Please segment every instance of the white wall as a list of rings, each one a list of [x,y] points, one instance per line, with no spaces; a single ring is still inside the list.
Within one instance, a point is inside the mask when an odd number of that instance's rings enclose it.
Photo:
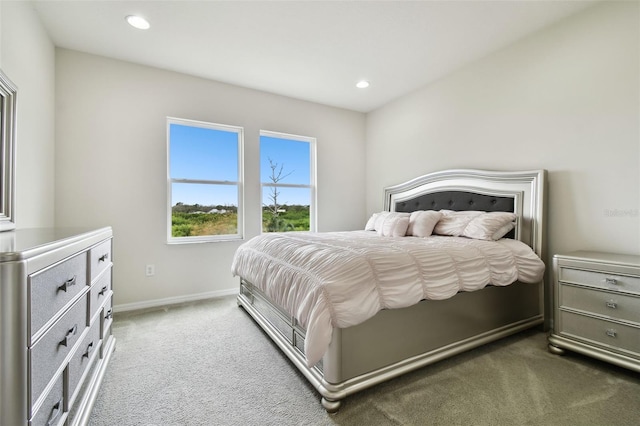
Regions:
[[[365,118],[360,114],[71,51],[54,49],[29,4],[22,2],[0,2],[0,67],[18,86],[19,113],[16,216],[19,227],[50,226],[113,226],[115,233],[115,282],[117,305],[227,291],[237,286],[228,269],[237,243],[167,246],[165,242],[165,119],[166,115],[245,126],[247,237],[259,233],[258,130],[263,129],[318,137],[319,231],[359,229],[367,215],[382,208],[382,188],[428,172],[449,168],[480,168],[504,170],[545,168],[549,170],[549,253],[583,248],[640,254],[640,201],[639,13],[637,2],[599,5],[542,31],[370,114]],[[156,277],[144,277],[144,264],[156,264]]]
[[[260,129],[317,137],[318,167],[318,227],[320,231],[359,229],[365,217],[364,172],[365,115],[180,74],[58,48],[56,55],[56,226],[112,226],[114,231],[114,270],[115,304],[124,309],[143,306],[149,301],[176,300],[237,291],[238,282],[230,273],[232,257],[240,242],[224,242],[182,245],[166,245],[166,117],[170,116],[240,126],[245,130],[245,178],[246,238],[260,233],[261,213],[259,175],[259,133]],[[156,275],[150,278],[145,276],[145,264],[156,264]]]
[[[22,228],[54,226],[54,152],[55,144],[54,133],[55,49],[30,4],[25,2],[0,2],[0,66],[4,72],[17,87],[16,190],[15,209],[16,227]]]
[[[548,266],[552,253],[581,249],[640,254],[640,127],[639,12],[637,2],[613,3],[598,5],[520,41],[418,91],[401,98],[367,115],[367,214],[382,210],[382,188],[426,173],[449,168],[469,168],[507,170],[547,169],[549,173],[548,192]]]

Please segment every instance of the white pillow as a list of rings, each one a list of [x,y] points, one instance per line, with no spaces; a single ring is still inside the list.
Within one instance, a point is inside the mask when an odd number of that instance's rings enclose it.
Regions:
[[[370,231],[376,231],[381,225],[384,219],[390,212],[386,211],[382,211],[382,212],[373,213],[372,215],[367,222],[365,226],[365,230]]]
[[[421,210],[410,213],[409,225],[407,231],[407,235],[419,237],[427,237],[432,234],[435,226],[442,216],[441,212],[432,210],[424,211]]]
[[[515,224],[516,216],[514,213],[504,212],[487,212],[473,219],[464,230],[462,236],[470,238],[486,240],[497,240],[501,238],[514,228]]]
[[[375,223],[377,218],[380,213],[374,213],[368,220],[365,226],[364,230],[367,231],[375,231]]]
[[[378,227],[378,222],[380,215],[376,220],[376,230],[379,236],[394,237],[405,237],[409,223],[410,214],[401,212],[386,212],[387,214],[383,215]]]
[[[460,211],[441,210],[443,216],[434,228],[434,233],[441,235],[457,236],[461,236],[469,238],[487,240],[497,240],[501,238],[514,228],[516,217],[515,213],[505,212]]]
[[[391,213],[387,211],[383,211],[383,212],[378,213],[374,222],[374,229],[375,231],[379,231],[381,229],[382,225],[385,220]]]
[[[433,232],[434,234],[451,236],[462,236],[464,230],[473,219],[484,213],[481,211],[462,211],[440,210],[442,216],[434,228]]]

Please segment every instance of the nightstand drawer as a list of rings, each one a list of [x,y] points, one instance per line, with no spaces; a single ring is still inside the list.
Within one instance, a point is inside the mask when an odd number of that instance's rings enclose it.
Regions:
[[[39,397],[56,372],[61,366],[67,356],[73,349],[87,326],[87,300],[84,296],[78,300],[69,311],[54,324],[47,332],[29,351],[29,358],[31,367],[30,374],[31,404],[33,405]]]
[[[564,311],[560,311],[560,317],[561,327],[560,334],[570,335],[572,337],[601,344],[615,350],[619,349],[629,351],[640,355],[640,328],[625,325],[601,319],[586,316]]]
[[[616,319],[635,322],[640,325],[640,297],[637,297],[616,293],[584,288],[561,284],[559,289],[560,293],[560,308],[564,307],[588,312]]]
[[[640,277],[634,277],[610,273],[598,272],[562,267],[559,272],[559,281],[566,282],[615,291],[620,291],[638,294],[640,295]]]
[[[86,251],[29,277],[30,304],[30,327],[32,337],[63,307],[77,296],[85,287],[87,283],[87,262]]]

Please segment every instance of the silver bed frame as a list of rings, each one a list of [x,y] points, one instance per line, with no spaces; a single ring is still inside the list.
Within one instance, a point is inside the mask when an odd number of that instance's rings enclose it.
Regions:
[[[342,399],[351,394],[414,370],[540,324],[544,323],[544,281],[537,284],[515,283],[506,287],[489,287],[475,292],[462,292],[447,300],[425,300],[408,308],[380,311],[377,315],[361,324],[344,329],[334,328],[331,343],[322,360],[312,368],[307,367],[304,352],[305,331],[294,318],[272,302],[252,284],[241,278],[238,305],[243,307],[301,372],[321,395],[323,407],[330,413],[338,412]],[[407,211],[406,205],[426,194],[452,192],[471,193],[513,199],[513,209],[517,216],[515,237],[531,246],[541,259],[545,259],[544,235],[545,209],[544,204],[546,171],[502,172],[475,170],[449,170],[430,174],[385,189],[385,210],[394,211],[402,205],[402,211]]]

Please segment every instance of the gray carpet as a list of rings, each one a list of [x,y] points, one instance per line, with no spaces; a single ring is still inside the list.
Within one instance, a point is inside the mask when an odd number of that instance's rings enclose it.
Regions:
[[[116,314],[112,331],[117,339],[117,345],[90,420],[91,425],[433,425],[640,425],[640,374],[575,354],[559,357],[546,351],[546,335],[538,330],[527,331],[430,366],[348,397],[336,415],[328,415],[320,405],[320,397],[235,301],[232,296],[147,311]]]

